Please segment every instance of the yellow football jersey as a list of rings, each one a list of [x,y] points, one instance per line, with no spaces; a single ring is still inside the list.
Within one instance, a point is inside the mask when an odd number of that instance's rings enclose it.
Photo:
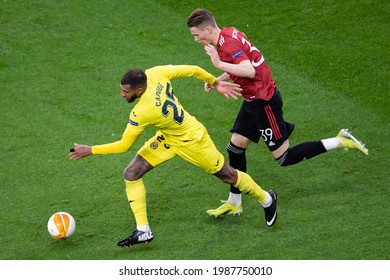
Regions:
[[[93,146],[92,149],[93,154],[121,153],[129,150],[140,134],[144,131],[146,127],[151,126],[159,130],[164,137],[166,142],[171,145],[180,145],[180,143],[201,139],[205,130],[202,124],[198,121],[183,108],[174,92],[171,82],[174,79],[188,77],[194,77],[214,85],[216,78],[201,68],[196,66],[183,65],[177,66],[168,65],[166,66],[156,66],[145,71],[147,78],[147,89],[140,98],[130,113],[129,122],[121,140],[113,143],[102,145]]]

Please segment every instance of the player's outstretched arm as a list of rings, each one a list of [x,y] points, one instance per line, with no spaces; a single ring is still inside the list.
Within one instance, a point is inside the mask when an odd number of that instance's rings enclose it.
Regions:
[[[219,76],[217,80],[220,81],[229,81],[230,79],[230,75],[228,73],[224,72],[223,74]],[[205,90],[206,92],[210,92],[211,90],[215,88],[214,86],[209,83],[206,82],[205,85]]]
[[[234,99],[236,99],[241,96],[241,94],[242,88],[237,84],[224,81],[221,81],[217,80],[217,82],[212,86],[219,92],[227,98],[229,99],[230,97]]]
[[[92,147],[87,145],[83,145],[77,144],[75,142],[74,146],[76,147],[70,149],[70,153],[68,155],[71,160],[77,160],[88,156],[92,154]]]

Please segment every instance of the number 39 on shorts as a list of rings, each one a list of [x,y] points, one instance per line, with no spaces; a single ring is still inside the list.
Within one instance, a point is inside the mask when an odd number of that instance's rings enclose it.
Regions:
[[[266,128],[268,129],[261,129],[259,130],[261,134],[261,135],[266,142],[267,142],[269,138],[270,141],[273,137],[273,132],[271,128]]]

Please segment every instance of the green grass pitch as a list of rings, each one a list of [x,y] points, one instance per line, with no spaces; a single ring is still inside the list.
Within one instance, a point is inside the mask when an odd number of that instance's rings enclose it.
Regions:
[[[390,256],[390,233],[389,158],[390,154],[389,53],[389,5],[387,1],[315,1],[175,1],[171,0],[121,1],[53,1],[45,0],[7,1],[0,2],[1,21],[0,46],[1,111],[0,212],[0,259],[5,260],[143,260],[221,260],[225,259],[272,260],[361,260],[388,260]],[[74,143],[101,144],[118,140],[124,130],[131,107],[120,96],[119,80],[128,69],[168,64],[193,64],[219,75],[200,45],[195,43],[186,25],[186,19],[192,10],[200,6],[214,12],[220,26],[235,26],[245,32],[265,56],[284,99],[285,118],[297,126],[290,140],[291,145],[335,136],[341,128],[348,128],[369,147],[369,157],[355,151],[332,151],[309,161],[285,168],[279,167],[263,143],[253,144],[248,148],[248,173],[266,189],[275,188],[279,196],[279,219],[274,227],[266,228],[261,207],[252,199],[244,196],[244,213],[239,217],[209,218],[205,211],[219,205],[219,200],[227,198],[229,188],[216,178],[177,158],[153,170],[144,177],[147,190],[148,212],[155,239],[151,244],[125,249],[117,247],[117,241],[129,235],[135,226],[126,198],[122,172],[143,142],[155,132],[151,129],[146,131],[128,154],[97,156],[74,162],[67,159],[68,150]],[[240,101],[226,100],[221,94],[203,94],[203,82],[190,78],[173,81],[175,92],[186,109],[204,123],[220,151],[227,155],[225,147],[230,138],[229,130],[240,105]],[[78,224],[75,234],[67,241],[57,241],[50,237],[46,227],[49,217],[56,211],[66,211],[72,214]]]

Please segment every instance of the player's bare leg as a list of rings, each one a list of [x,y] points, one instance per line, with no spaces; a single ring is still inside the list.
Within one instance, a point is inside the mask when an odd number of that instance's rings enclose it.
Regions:
[[[126,168],[124,172],[124,176],[126,185],[126,192],[130,206],[134,215],[136,221],[137,227],[130,236],[118,242],[117,246],[124,247],[130,247],[139,243],[148,243],[152,241],[154,237],[148,222],[146,206],[146,190],[142,178],[144,174],[153,169],[153,166],[140,156],[137,154],[131,162]]]
[[[237,133],[233,133],[230,141],[227,146],[227,151],[229,155],[229,164],[234,168],[241,171],[246,172],[246,157],[245,153],[247,146],[252,142],[247,138]],[[230,185],[230,191],[229,196],[227,200],[221,200],[222,205],[214,209],[210,209],[206,211],[210,216],[219,217],[225,215],[239,215],[243,212],[241,191],[233,185]]]
[[[248,174],[233,168],[225,162],[223,168],[218,172],[214,174],[224,182],[228,184],[233,185],[239,189],[242,192],[256,199],[263,207],[265,214],[266,222],[267,226],[272,226],[276,221],[277,216],[276,201],[277,197],[276,192],[271,190],[268,192],[264,191]]]

